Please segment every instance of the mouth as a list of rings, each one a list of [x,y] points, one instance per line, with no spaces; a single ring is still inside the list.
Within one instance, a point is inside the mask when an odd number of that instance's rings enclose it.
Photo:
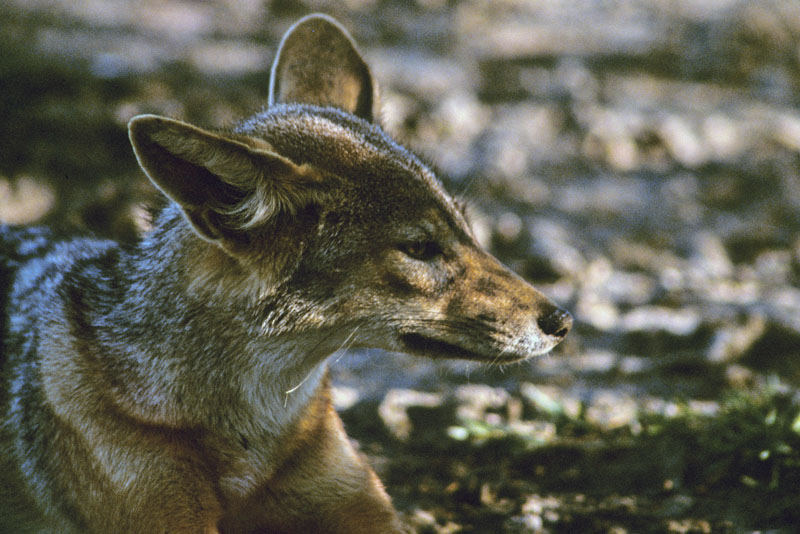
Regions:
[[[400,339],[408,352],[412,354],[433,358],[457,359],[496,363],[511,363],[526,359],[529,356],[511,352],[498,352],[494,354],[488,354],[471,350],[455,344],[416,333],[405,333],[400,335]]]

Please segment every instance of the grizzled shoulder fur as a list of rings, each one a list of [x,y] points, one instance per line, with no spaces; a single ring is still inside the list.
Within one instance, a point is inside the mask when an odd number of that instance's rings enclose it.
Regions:
[[[3,357],[6,353],[10,308],[12,300],[12,291],[13,283],[21,266],[31,261],[42,258],[52,251],[57,244],[53,234],[49,229],[40,227],[28,228],[18,228],[0,224],[0,305],[2,305],[2,313],[0,317],[0,361],[4,361]]]
[[[53,485],[52,473],[61,469],[55,456],[32,453],[42,450],[63,430],[53,425],[53,415],[43,390],[38,350],[42,325],[59,317],[71,317],[74,330],[67,335],[74,335],[90,323],[89,309],[101,307],[101,301],[113,300],[113,287],[120,285],[114,281],[120,271],[116,264],[123,250],[115,242],[90,239],[64,240],[46,228],[18,228],[0,225],[0,293],[2,300],[0,348],[3,382],[0,391],[5,418],[2,428],[2,459],[0,479],[0,501],[5,505],[0,522],[0,531],[16,531],[23,523],[23,517],[33,525],[40,518],[33,514],[36,509],[28,499],[46,503],[69,517],[71,506]],[[26,480],[31,493],[20,491],[22,478]],[[27,458],[26,462],[16,463],[13,458]]]

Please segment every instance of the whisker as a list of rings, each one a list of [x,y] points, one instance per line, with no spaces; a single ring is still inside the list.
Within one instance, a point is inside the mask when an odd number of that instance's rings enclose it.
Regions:
[[[285,392],[285,398],[284,407],[286,407],[288,400],[288,396],[293,393],[301,387],[309,378],[313,374],[314,368],[305,377],[302,381],[295,386],[286,391]]]
[[[357,325],[344,340],[338,349],[335,350],[332,354],[339,354],[334,362],[339,360],[353,344],[355,340],[355,335],[362,325]],[[311,368],[313,369],[295,386],[285,391],[284,408],[288,403],[288,396],[298,390],[310,377],[314,372],[315,368]],[[335,334],[333,330],[329,335],[325,336],[320,342],[316,344],[314,348],[317,348]]]
[[[293,393],[299,389],[311,376],[314,372],[317,366],[314,366],[298,384],[291,388],[285,391],[284,406],[285,408],[288,404],[289,395]],[[331,330],[329,334],[323,337],[309,352],[312,353],[316,351],[321,345],[329,340],[336,332],[335,330]]]
[[[503,367],[502,363],[503,357],[507,353],[511,352],[511,347],[507,346],[504,346],[492,360],[490,365],[494,366],[498,366],[502,373],[503,371]]]
[[[459,188],[458,197],[467,198],[469,190],[476,181],[477,177],[478,177],[478,173],[473,173],[468,179],[466,183]]]
[[[355,335],[361,327],[359,323],[341,344],[341,345],[333,354],[338,354],[334,361],[334,363],[339,361],[343,356],[352,346],[355,341]]]

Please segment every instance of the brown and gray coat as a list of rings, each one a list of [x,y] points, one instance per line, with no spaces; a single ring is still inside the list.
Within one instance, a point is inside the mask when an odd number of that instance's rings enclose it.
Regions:
[[[570,329],[570,317],[479,247],[461,211],[425,164],[386,135],[377,123],[378,89],[347,33],[328,16],[301,19],[285,36],[273,67],[268,108],[227,132],[213,132],[163,117],[138,116],[129,123],[130,138],[141,168],[171,202],[157,216],[153,228],[133,249],[91,238],[57,242],[41,229],[0,228],[0,294],[4,295],[2,362],[3,511],[0,529],[20,532],[275,533],[395,533],[404,531],[377,477],[353,449],[331,404],[325,362],[341,346],[374,347],[428,356],[506,363],[544,353],[558,343]]]

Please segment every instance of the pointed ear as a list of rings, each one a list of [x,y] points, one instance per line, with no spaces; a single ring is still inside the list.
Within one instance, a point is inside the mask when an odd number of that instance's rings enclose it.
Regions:
[[[128,125],[130,139],[139,164],[150,179],[164,194],[178,204],[198,235],[209,241],[234,240],[248,229],[268,221],[279,212],[294,212],[318,200],[322,192],[322,178],[316,170],[306,165],[298,165],[280,155],[263,148],[256,148],[243,141],[207,131],[180,121],[152,115],[142,115],[132,118]]]
[[[379,93],[377,85],[348,32],[333,18],[320,14],[314,14],[303,18],[287,31],[280,44],[271,72],[269,96],[269,105],[292,102],[336,107],[374,123],[378,110]]]

